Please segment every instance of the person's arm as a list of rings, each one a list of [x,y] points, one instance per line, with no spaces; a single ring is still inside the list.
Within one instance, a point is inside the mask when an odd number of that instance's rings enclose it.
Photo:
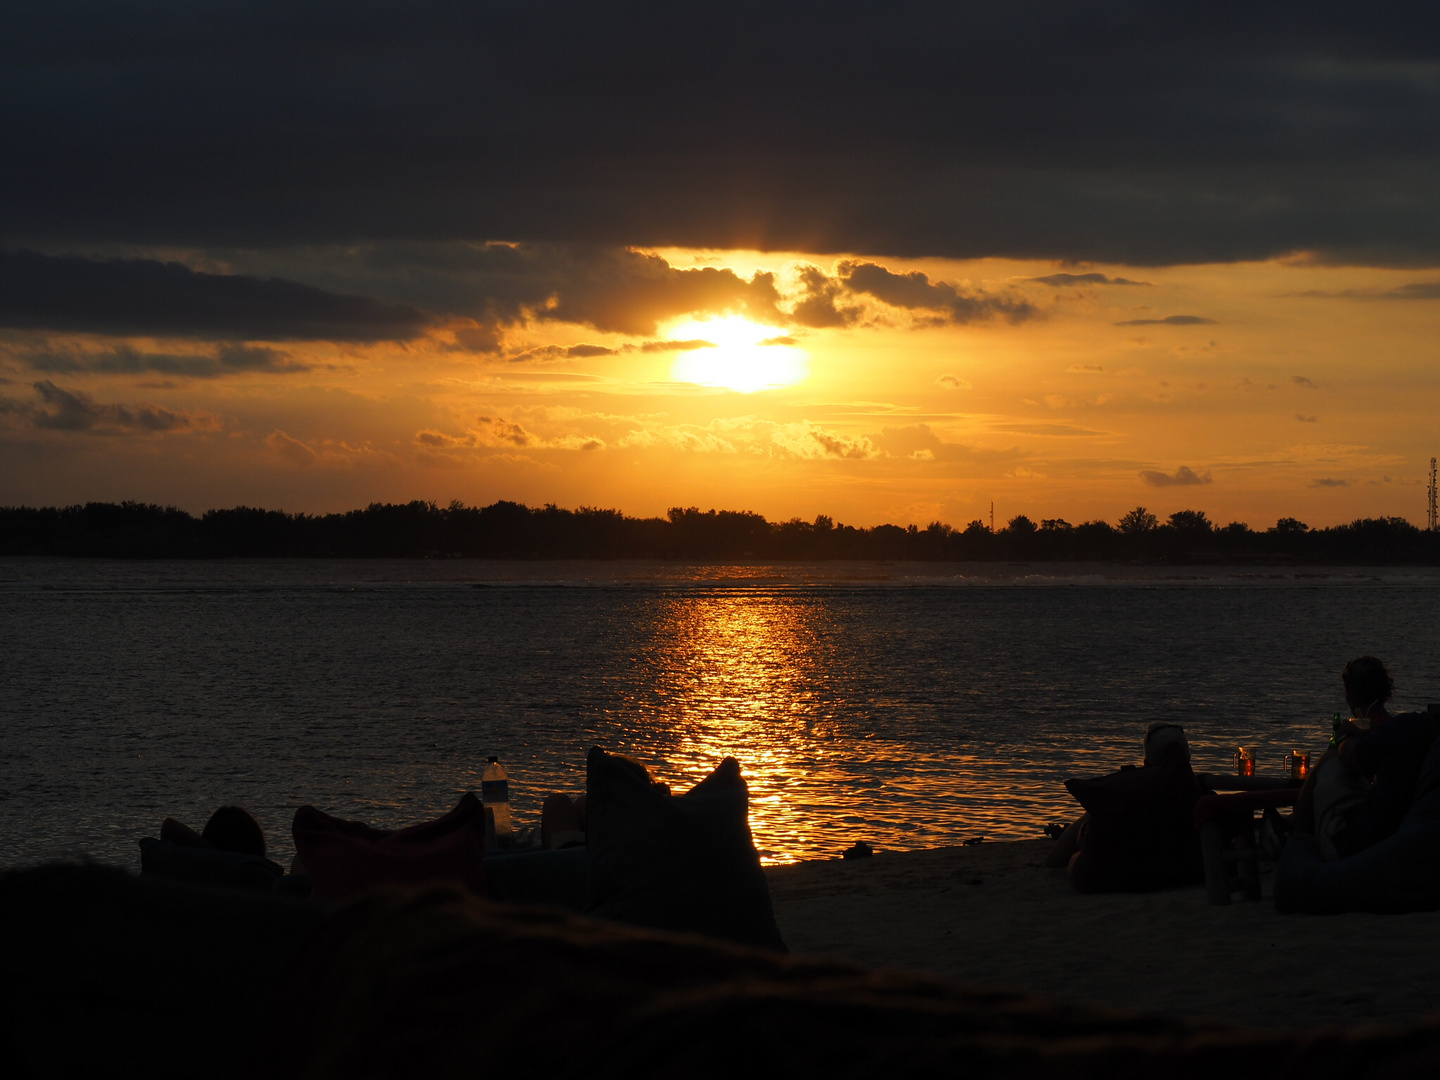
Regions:
[[[1382,754],[1380,745],[1375,741],[1384,729],[1374,727],[1367,729],[1359,727],[1353,720],[1344,723],[1339,733],[1339,741],[1336,749],[1343,764],[1348,768],[1369,778],[1373,778],[1376,765]]]
[[[1317,776],[1322,765],[1338,752],[1333,747],[1326,750],[1320,759],[1309,771],[1298,795],[1293,814],[1293,820],[1297,830],[1303,834],[1315,835],[1314,795]]]

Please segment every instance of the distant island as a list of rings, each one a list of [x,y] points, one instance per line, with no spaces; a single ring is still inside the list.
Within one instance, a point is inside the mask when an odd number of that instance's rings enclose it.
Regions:
[[[1399,517],[1364,519],[1316,530],[1290,517],[1261,532],[1239,522],[1218,527],[1201,511],[1181,510],[1162,522],[1141,506],[1124,515],[1116,524],[1016,517],[997,530],[976,519],[960,529],[943,524],[859,528],[835,523],[830,517],[772,522],[753,512],[672,508],[664,518],[631,518],[616,510],[527,506],[505,500],[483,507],[418,501],[318,515],[243,507],[208,510],[198,518],[178,508],[136,502],[83,504],[60,508],[0,507],[0,556],[138,558],[325,558],[660,559],[699,561],[853,560],[1216,563],[1440,564],[1440,533],[1420,529]]]

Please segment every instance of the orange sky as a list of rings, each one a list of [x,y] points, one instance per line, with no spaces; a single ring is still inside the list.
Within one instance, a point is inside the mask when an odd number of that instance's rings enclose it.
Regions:
[[[667,249],[656,253],[674,269],[727,268],[743,283],[773,272],[779,300],[766,318],[733,302],[673,311],[620,289],[592,321],[566,321],[529,308],[485,331],[454,317],[404,343],[249,342],[247,348],[274,350],[263,367],[194,376],[184,366],[214,350],[182,339],[9,330],[0,346],[10,424],[0,501],[35,505],[132,498],[198,510],[244,503],[294,511],[337,511],[374,501],[421,499],[613,507],[633,515],[657,515],[677,505],[757,510],[773,520],[827,514],[850,524],[986,521],[993,499],[997,525],[1014,515],[1113,520],[1137,504],[1163,515],[1186,507],[1262,529],[1289,515],[1319,527],[1363,516],[1398,515],[1423,524],[1427,460],[1440,451],[1436,352],[1440,271],[1319,266],[1300,260],[1158,268],[1030,262],[869,259]],[[815,306],[821,291],[801,284],[805,266],[835,283],[857,261],[881,266],[919,289],[909,300],[940,305],[899,307],[851,286]],[[960,318],[943,304],[954,295],[979,303]],[[125,350],[148,359],[113,371]],[[248,270],[243,255],[222,269]]]
[[[1029,517],[1115,520],[1137,505],[1265,527],[1286,516],[1320,526],[1385,514],[1424,523],[1428,460],[1440,453],[1435,378],[1440,299],[1440,19],[1432,4],[1223,5],[1191,0],[918,0],[851,3],[443,0],[329,5],[52,0],[0,12],[0,506],[136,499],[200,510],[242,504],[314,513],[407,499],[599,506],[647,516],[684,504],[868,525]]]

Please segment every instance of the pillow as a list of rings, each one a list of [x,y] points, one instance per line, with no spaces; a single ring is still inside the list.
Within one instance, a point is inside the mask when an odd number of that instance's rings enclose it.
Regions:
[[[1139,892],[1203,881],[1203,864],[1192,811],[1202,792],[1186,757],[1173,745],[1162,752],[1158,764],[1122,770],[1097,779],[1068,779],[1064,785],[1089,814],[1079,852],[1070,866],[1076,888],[1082,892]]]
[[[725,758],[711,775],[686,794],[674,797],[665,786],[654,783],[641,764],[593,747],[587,757],[588,844],[590,872],[586,910],[589,914],[650,928],[703,934],[753,946],[787,951],[774,918],[768,886],[748,824],[748,789],[735,758]]]
[[[485,815],[483,805],[473,793],[466,793],[454,810],[436,820],[396,831],[378,830],[362,822],[335,818],[307,805],[297,810],[291,826],[297,853],[311,880],[311,898],[327,903],[379,884],[411,884],[440,879],[458,882],[483,896]]]

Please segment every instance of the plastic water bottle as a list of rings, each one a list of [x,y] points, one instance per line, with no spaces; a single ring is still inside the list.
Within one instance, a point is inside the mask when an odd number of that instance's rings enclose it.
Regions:
[[[512,826],[507,774],[495,756],[489,756],[489,763],[482,776],[482,802],[493,813],[496,842],[505,847],[512,842]]]

